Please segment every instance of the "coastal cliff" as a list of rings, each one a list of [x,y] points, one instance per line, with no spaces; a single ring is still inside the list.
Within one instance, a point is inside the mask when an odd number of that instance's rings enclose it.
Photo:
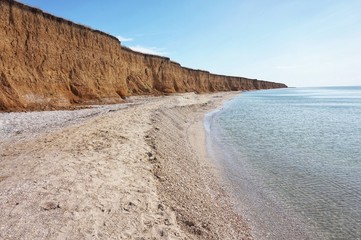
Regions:
[[[283,84],[237,77],[217,75],[205,71],[186,68],[168,58],[140,53],[122,46],[117,38],[107,34],[46,13],[42,11],[11,0],[0,0],[0,111],[32,110],[37,109],[57,109],[66,108],[79,104],[98,104],[122,102],[128,96],[149,94],[156,95],[180,92],[192,92],[202,93],[220,91],[267,89],[287,87]]]

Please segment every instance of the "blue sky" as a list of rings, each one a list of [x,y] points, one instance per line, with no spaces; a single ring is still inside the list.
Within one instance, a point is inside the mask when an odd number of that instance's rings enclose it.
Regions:
[[[97,0],[22,0],[21,2],[40,8],[47,12],[116,36],[123,40],[121,44],[137,50],[166,56],[186,67],[207,70],[213,73],[248,77],[278,82],[283,82],[290,86],[316,86],[361,85],[361,0],[271,0],[159,0],[155,1],[145,0],[105,0],[101,1]]]

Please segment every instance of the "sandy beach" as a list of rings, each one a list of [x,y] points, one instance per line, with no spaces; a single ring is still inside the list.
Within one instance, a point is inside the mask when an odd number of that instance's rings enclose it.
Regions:
[[[223,187],[220,173],[207,157],[203,119],[205,113],[221,105],[223,101],[232,97],[237,93],[196,94],[189,93],[159,97],[130,97],[127,104],[98,106],[92,108],[70,111],[33,112],[25,113],[0,113],[0,239],[251,239],[249,228],[242,217],[234,213],[230,198]]]

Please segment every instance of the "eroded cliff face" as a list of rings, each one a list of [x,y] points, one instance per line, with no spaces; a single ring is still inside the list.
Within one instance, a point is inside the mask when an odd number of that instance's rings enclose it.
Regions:
[[[115,37],[51,15],[11,0],[0,0],[0,110],[5,111],[13,110],[52,109],[66,108],[78,104],[97,104],[122,102],[124,98],[131,95],[150,94],[162,94],[194,91],[200,93],[205,92],[239,90],[248,90],[287,87],[283,84],[210,74],[209,72],[185,68],[167,58],[139,53],[121,46],[120,42]]]

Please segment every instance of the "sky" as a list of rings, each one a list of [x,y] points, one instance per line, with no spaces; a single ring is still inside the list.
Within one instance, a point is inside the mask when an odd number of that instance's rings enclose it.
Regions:
[[[361,85],[361,0],[211,0],[68,0],[21,0],[20,2],[39,8],[47,12],[110,34],[119,38],[123,45],[139,51],[168,57],[186,67],[205,70],[218,74],[246,77],[284,83],[292,87],[331,86]]]

